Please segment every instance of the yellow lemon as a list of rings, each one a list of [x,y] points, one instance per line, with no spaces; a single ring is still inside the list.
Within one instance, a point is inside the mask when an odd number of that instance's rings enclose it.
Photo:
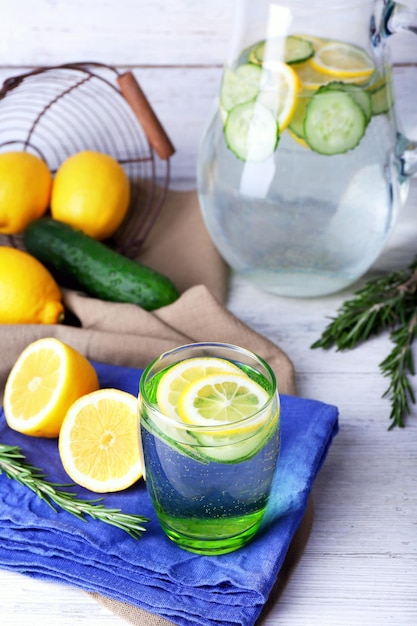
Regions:
[[[257,414],[268,403],[269,397],[267,391],[256,382],[240,371],[240,373],[225,372],[207,375],[196,380],[185,387],[178,400],[178,414],[185,423],[201,426],[215,426],[230,425]],[[270,410],[262,418],[262,423],[270,416]],[[227,434],[235,433],[235,429],[227,430]],[[251,427],[254,428],[259,427],[259,421]],[[238,432],[243,427],[239,426]]]
[[[20,354],[7,379],[4,395],[4,410],[6,421],[11,428],[26,435],[45,437],[57,437],[68,408],[81,396],[97,389],[99,385],[97,375],[93,367],[85,357],[76,350],[57,339],[48,337],[33,342]]]
[[[198,357],[183,360],[166,371],[159,381],[157,391],[157,402],[161,411],[168,416],[178,418],[177,407],[180,395],[186,386],[190,383],[211,374],[222,372],[230,372],[239,373],[243,372],[236,365],[225,359],[214,357]]]
[[[181,393],[178,403],[178,415],[187,424],[202,427],[198,432],[192,433],[201,446],[201,453],[209,459],[227,463],[250,458],[260,449],[273,434],[278,424],[278,412],[272,413],[273,405],[269,400],[269,395],[264,388],[241,371],[241,373],[221,373],[208,375],[189,384]]]
[[[62,163],[57,172],[53,184],[51,202],[51,213],[54,218],[79,229],[94,239],[103,240],[112,236],[122,222],[128,210],[130,199],[130,185],[128,177],[121,165],[111,155],[89,150],[74,154]]]
[[[278,122],[280,133],[288,126],[294,113],[297,102],[297,96],[301,87],[301,81],[295,70],[291,66],[281,62],[271,62],[268,66],[270,73],[270,77],[264,89],[258,96],[258,101],[273,112]]]
[[[64,312],[60,288],[48,270],[33,256],[20,250],[5,246],[0,246],[0,323],[5,324],[39,323],[54,324],[63,320]]]
[[[101,389],[79,399],[68,410],[61,428],[59,439],[59,449],[61,460],[66,471],[74,482],[92,491],[100,493],[120,491],[130,486],[142,476],[143,471],[139,445],[139,437],[137,411],[137,400],[135,396],[115,389]]]
[[[358,47],[348,43],[340,41],[331,41],[320,47],[311,59],[311,63],[312,67],[319,71],[341,79],[366,79],[370,77],[375,68],[372,60],[364,50]]]
[[[38,157],[30,153],[18,152],[7,152],[0,154],[0,234],[15,234],[23,231],[27,224],[43,215],[49,206],[52,182],[52,176],[46,164]]]
[[[299,64],[296,69],[298,75],[302,84],[303,89],[314,91],[323,85],[328,83],[334,80],[330,75],[319,70],[312,64],[312,59],[310,59],[304,63]]]

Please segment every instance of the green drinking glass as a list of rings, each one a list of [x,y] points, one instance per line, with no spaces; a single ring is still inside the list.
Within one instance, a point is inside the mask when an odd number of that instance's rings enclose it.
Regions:
[[[140,429],[147,488],[163,531],[179,546],[192,552],[208,555],[227,553],[239,548],[248,542],[259,528],[267,503],[279,453],[280,435],[280,405],[275,376],[270,366],[259,356],[239,346],[211,342],[184,345],[162,354],[145,369],[140,381],[139,408]]]

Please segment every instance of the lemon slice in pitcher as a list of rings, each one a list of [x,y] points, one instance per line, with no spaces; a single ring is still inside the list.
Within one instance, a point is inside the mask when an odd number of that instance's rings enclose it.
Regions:
[[[348,43],[339,41],[332,41],[319,48],[311,59],[311,64],[313,68],[325,74],[329,74],[342,79],[365,79],[369,78],[375,69],[371,58],[363,49]]]
[[[259,102],[273,113],[279,125],[279,132],[282,132],[288,125],[292,117],[296,107],[297,99],[301,86],[301,82],[299,77],[295,70],[290,66],[281,62],[275,62],[270,64],[269,69],[269,79],[264,88],[259,94],[257,100]]]

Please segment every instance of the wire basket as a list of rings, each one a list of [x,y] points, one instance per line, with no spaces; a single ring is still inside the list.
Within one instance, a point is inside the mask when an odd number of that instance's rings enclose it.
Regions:
[[[134,257],[143,245],[155,221],[165,199],[170,179],[170,158],[174,152],[174,148],[139,85],[131,72],[120,73],[113,66],[97,63],[77,63],[48,67],[43,67],[6,79],[0,91],[0,152],[12,150],[29,151],[39,156],[45,161],[52,173],[56,172],[61,163],[74,153],[87,149],[107,153],[113,157],[121,164],[129,178],[131,186],[131,201],[128,213],[121,226],[108,243],[127,256]],[[19,236],[8,236],[9,244],[19,246]]]

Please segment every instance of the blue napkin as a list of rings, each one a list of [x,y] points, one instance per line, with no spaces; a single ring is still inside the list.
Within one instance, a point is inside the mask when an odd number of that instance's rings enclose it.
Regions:
[[[314,480],[325,458],[333,437],[338,431],[338,413],[335,407],[316,401],[282,395],[282,438],[280,456],[269,504],[260,532],[251,543],[235,552],[220,556],[199,556],[182,550],[167,539],[160,529],[142,480],[126,491],[105,496],[104,504],[151,518],[142,537],[136,541],[120,529],[95,520],[82,521],[63,510],[54,511],[30,490],[4,475],[0,475],[0,567],[40,579],[65,583],[137,606],[147,611],[163,616],[179,626],[253,626],[275,582],[291,541],[302,520]],[[19,446],[30,463],[44,470],[49,480],[59,483],[70,482],[60,463],[56,440],[40,439],[23,436],[9,429],[1,409],[0,416],[0,443]],[[134,369],[94,363],[102,386],[118,388],[136,395],[141,371]],[[92,499],[97,495],[77,487],[76,492],[80,497]]]

